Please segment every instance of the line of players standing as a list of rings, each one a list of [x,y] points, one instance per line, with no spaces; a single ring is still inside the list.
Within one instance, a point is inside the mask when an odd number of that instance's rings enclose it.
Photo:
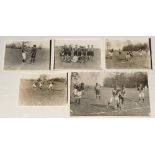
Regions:
[[[61,48],[60,53],[60,57],[62,62],[68,62],[66,63],[74,62],[74,63],[78,62],[80,63],[84,63],[90,60],[91,61],[93,61],[94,54],[95,50],[94,51],[94,46],[92,45],[90,46],[89,44],[87,47],[75,45],[75,47],[71,46],[73,45],[66,46],[68,45],[65,45]]]

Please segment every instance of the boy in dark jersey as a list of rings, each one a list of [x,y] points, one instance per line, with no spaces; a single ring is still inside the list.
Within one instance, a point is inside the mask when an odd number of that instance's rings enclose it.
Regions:
[[[144,91],[144,86],[143,88],[142,84],[140,84],[137,89],[138,90],[138,94],[139,102],[142,100],[143,103],[144,101],[144,96],[145,98]]]
[[[69,47],[68,46],[67,51],[66,62],[70,63],[71,61],[72,50],[72,46],[70,44]]]
[[[68,52],[68,56],[71,57],[72,53],[72,47],[73,46],[69,45]]]
[[[84,47],[81,47],[81,63],[85,63],[85,58],[86,54],[85,49]]]
[[[78,45],[75,45],[74,52],[74,56],[77,56],[78,54]]]
[[[66,62],[67,61],[68,53],[68,49],[67,45],[65,45],[63,51],[64,49],[64,61]]]
[[[93,45],[91,45],[90,52],[90,59],[93,60],[94,54],[94,49]]]
[[[88,61],[90,58],[91,53],[90,50],[90,45],[88,45],[87,48],[87,53]]]
[[[82,55],[81,49],[81,45],[78,49],[78,60],[81,64],[81,53]]]
[[[30,63],[33,64],[35,62],[36,58],[37,49],[36,45],[33,45],[31,52],[31,58]]]
[[[62,62],[66,61],[65,60],[65,55],[66,45],[65,45],[61,48],[60,53],[60,57]]]

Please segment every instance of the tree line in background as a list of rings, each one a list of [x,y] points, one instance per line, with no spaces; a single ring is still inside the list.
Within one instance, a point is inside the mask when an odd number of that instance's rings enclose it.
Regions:
[[[143,50],[148,51],[149,49],[149,47],[147,43],[143,43],[133,44],[131,43],[125,46],[123,46],[122,50],[125,51],[136,51]]]
[[[39,76],[37,80],[43,81],[47,81],[60,82],[65,82],[68,80],[66,78],[62,77],[57,77],[51,78],[50,75],[42,74],[41,76],[40,74],[40,78]],[[35,79],[31,79],[32,81]],[[28,78],[27,80],[29,80]]]
[[[138,72],[134,73],[118,73],[111,75],[111,76],[104,79],[104,86],[107,87],[113,87],[117,85],[117,86],[121,87],[123,85],[128,88],[134,88],[138,86],[140,85],[138,84],[142,84],[143,86],[147,86],[148,88],[148,78],[146,73],[141,72]]]
[[[22,49],[22,47],[24,47],[28,49],[29,48],[31,48],[31,43],[33,42],[29,41],[22,41],[20,42],[14,42],[7,44],[6,43],[6,48],[17,49]],[[36,48],[41,49],[42,49],[42,45],[40,45]]]
[[[103,81],[103,86],[105,87],[109,87],[111,88],[115,86],[121,87],[123,85],[128,88],[134,88],[140,85],[141,84],[148,87],[148,78],[147,73],[141,72],[131,73],[127,73],[121,72],[123,73],[110,73],[110,76],[106,77]],[[71,80],[72,84],[76,84],[79,80],[80,76],[79,73],[75,72],[74,71],[71,75]],[[87,79],[90,80],[92,79]]]

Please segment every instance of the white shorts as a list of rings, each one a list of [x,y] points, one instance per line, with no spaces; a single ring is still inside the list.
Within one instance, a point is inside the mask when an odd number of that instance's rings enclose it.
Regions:
[[[22,57],[25,61],[26,59],[26,53],[22,53]]]
[[[144,98],[144,93],[142,92],[140,93],[139,93],[138,97],[140,98]]]
[[[51,89],[53,89],[53,84],[49,84],[48,88]]]
[[[82,96],[82,91],[78,91],[77,94],[77,98],[81,98]]]
[[[77,96],[77,89],[74,89],[73,92],[74,96]]]
[[[130,55],[126,55],[126,59],[129,59],[130,57]]]
[[[43,85],[41,84],[39,85],[40,89]]]
[[[33,88],[36,88],[37,87],[34,83],[33,86]]]
[[[118,104],[119,100],[118,96],[112,96],[110,99],[110,103],[115,102],[117,102]]]
[[[113,55],[113,53],[109,52],[109,56],[112,57]]]

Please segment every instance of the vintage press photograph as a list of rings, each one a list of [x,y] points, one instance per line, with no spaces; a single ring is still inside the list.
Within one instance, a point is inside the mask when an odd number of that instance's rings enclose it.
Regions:
[[[141,39],[127,38],[121,39],[117,38],[119,39],[106,39],[105,46],[106,50],[105,58],[106,56],[106,68],[109,69],[152,69],[152,63],[151,57],[152,59],[151,52],[151,42],[149,38],[143,38],[145,39],[139,38]]]
[[[101,41],[99,40],[83,40],[85,39],[80,40],[76,40],[72,39],[74,40],[55,40],[55,49],[54,47],[55,53],[55,61],[54,68],[57,69],[101,69]]]
[[[68,74],[66,73],[52,73],[50,74],[25,74],[21,77],[20,81],[19,96],[19,105],[30,106],[59,106],[67,104],[67,98],[68,92],[67,94],[68,86]]]
[[[70,95],[70,112],[71,116],[149,116],[150,110],[149,90],[148,81],[148,77],[146,72],[72,72],[71,76]]]
[[[4,70],[49,70],[50,68],[50,64],[51,58],[50,60],[51,55],[50,50],[50,40],[36,41],[27,41],[23,40],[25,41],[7,41],[6,44],[5,51],[4,66]]]

